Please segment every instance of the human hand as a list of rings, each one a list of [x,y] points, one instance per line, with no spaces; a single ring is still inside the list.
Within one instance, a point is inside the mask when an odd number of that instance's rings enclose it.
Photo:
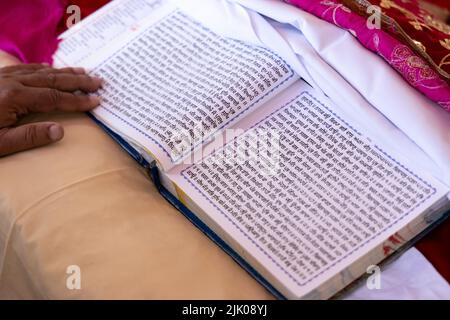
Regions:
[[[88,76],[83,69],[75,68],[56,69],[42,64],[22,64],[0,68],[0,157],[17,152],[49,144],[61,140],[64,135],[63,127],[57,123],[47,122],[37,123],[15,126],[20,118],[30,113],[50,112],[54,111],[83,112],[88,111],[99,105],[100,101],[98,97],[88,96],[82,93],[94,92],[101,87],[102,81],[98,78]]]

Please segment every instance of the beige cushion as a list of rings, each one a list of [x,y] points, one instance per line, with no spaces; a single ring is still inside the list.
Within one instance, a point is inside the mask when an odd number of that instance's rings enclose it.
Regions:
[[[52,299],[81,298],[89,299],[122,298],[152,299],[157,298],[199,298],[264,299],[273,297],[227,255],[160,196],[141,168],[117,145],[85,115],[75,114],[58,114],[49,116],[40,115],[28,120],[44,120],[58,121],[64,125],[67,134],[63,141],[51,146],[21,153],[0,159],[0,298],[48,298]],[[71,264],[81,267],[81,290],[70,290],[66,287],[67,269]]]

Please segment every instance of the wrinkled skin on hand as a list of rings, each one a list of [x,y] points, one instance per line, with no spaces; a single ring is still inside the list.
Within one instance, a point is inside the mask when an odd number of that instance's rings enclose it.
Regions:
[[[75,112],[86,112],[98,106],[100,102],[98,97],[86,95],[99,89],[102,83],[101,79],[89,76],[80,68],[70,68],[56,69],[44,64],[19,64],[0,68],[0,157],[33,148],[43,146],[61,140],[65,134],[61,125],[51,122],[35,123],[17,126],[18,121],[29,113],[45,113],[54,111]]]

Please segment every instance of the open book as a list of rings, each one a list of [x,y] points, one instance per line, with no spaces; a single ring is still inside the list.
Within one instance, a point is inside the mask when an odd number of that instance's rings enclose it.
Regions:
[[[268,49],[221,36],[210,30],[174,4],[161,0],[125,0],[113,2],[66,33],[55,57],[56,66],[74,65],[86,67],[93,74],[106,80],[99,94],[103,102],[91,115],[144,166],[152,170],[154,179],[163,195],[212,239],[277,296],[289,298],[329,298],[366,273],[368,267],[378,264],[403,247],[444,216],[449,207],[449,188],[369,135],[338,110],[331,101],[302,80],[280,56]]]

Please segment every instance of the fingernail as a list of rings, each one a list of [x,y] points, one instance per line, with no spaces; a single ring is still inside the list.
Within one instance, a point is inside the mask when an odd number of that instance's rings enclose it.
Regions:
[[[74,68],[73,71],[77,74],[85,74],[86,72],[84,68],[82,68],[76,67],[78,68]]]
[[[97,77],[93,77],[93,81],[98,85],[100,86],[103,85],[103,81],[104,82],[102,78]]]
[[[95,96],[91,96],[89,97],[91,104],[91,105],[96,106],[97,106],[101,103],[101,99],[99,97]]]
[[[62,139],[64,134],[62,127],[58,125],[51,125],[48,130],[48,134],[49,138],[53,141],[58,141]]]

